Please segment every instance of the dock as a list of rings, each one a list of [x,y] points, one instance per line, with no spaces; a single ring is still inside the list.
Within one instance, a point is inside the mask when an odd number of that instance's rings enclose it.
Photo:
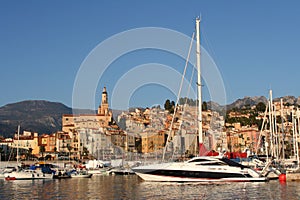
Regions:
[[[286,174],[286,181],[300,181],[300,172],[294,172],[296,173],[288,172]]]

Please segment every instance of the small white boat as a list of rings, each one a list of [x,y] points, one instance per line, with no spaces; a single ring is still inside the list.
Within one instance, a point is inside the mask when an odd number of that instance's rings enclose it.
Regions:
[[[29,169],[19,169],[16,171],[7,171],[8,173],[3,173],[5,180],[28,180],[45,179],[53,179],[53,174],[51,173],[45,173],[41,170]],[[18,136],[17,155],[17,163],[19,163],[19,142],[19,138],[20,126],[18,126]]]
[[[45,179],[53,179],[53,174],[48,174],[41,172],[43,171],[37,170],[22,170],[20,171],[14,171],[10,173],[4,173],[5,180],[28,180]]]
[[[6,174],[10,173],[17,170],[16,169],[15,167],[7,167],[3,169],[0,169],[0,178],[5,178],[4,174]]]
[[[80,171],[75,171],[71,173],[71,177],[74,178],[91,178],[93,174],[88,173],[88,171],[84,170],[78,170]]]

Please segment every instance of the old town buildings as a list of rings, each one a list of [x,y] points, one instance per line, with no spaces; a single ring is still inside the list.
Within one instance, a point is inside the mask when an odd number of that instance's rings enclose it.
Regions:
[[[38,133],[33,133],[25,131],[18,136],[15,135],[14,139],[0,141],[0,146],[2,151],[19,147],[21,154],[30,154],[36,157],[40,157],[44,155],[49,155],[50,158],[62,158],[69,157],[73,159],[89,158],[94,157],[99,157],[99,155],[111,155],[117,152],[121,152],[127,149],[128,144],[132,144],[132,139],[126,137],[126,135],[113,120],[112,111],[109,109],[107,92],[104,86],[102,94],[102,99],[96,114],[67,114],[62,116],[62,130],[55,133],[38,135]]]
[[[18,136],[16,134],[13,138],[1,139],[0,144],[0,159],[16,158],[15,148],[19,147],[22,159],[45,157],[52,159],[56,158],[61,159],[88,159],[92,158],[101,159],[111,159],[117,155],[121,156],[126,152],[131,152],[135,154],[161,155],[167,145],[166,151],[173,152],[179,155],[188,155],[197,153],[197,111],[195,106],[183,105],[178,106],[175,116],[159,106],[145,109],[141,108],[132,109],[128,111],[124,111],[114,119],[108,103],[108,96],[106,88],[104,87],[101,95],[102,99],[96,113],[92,114],[66,114],[62,116],[62,130],[51,134],[41,134],[25,131]],[[239,110],[235,109],[228,111],[226,116],[222,116],[218,112],[210,110],[203,110],[202,114],[203,124],[203,132],[205,136],[204,144],[208,149],[218,151],[242,152],[246,151],[252,153],[266,153],[265,142],[271,135],[268,125],[270,120],[268,115],[254,106],[250,107],[252,108]],[[292,132],[294,127],[292,118],[296,116],[300,117],[300,113],[294,106],[286,105],[281,110],[281,103],[275,102],[274,109],[278,111],[274,113],[277,130],[282,135],[281,127],[284,127],[284,144],[291,152],[292,136]],[[7,153],[13,149],[13,155]],[[262,127],[263,120],[265,120],[265,127]]]

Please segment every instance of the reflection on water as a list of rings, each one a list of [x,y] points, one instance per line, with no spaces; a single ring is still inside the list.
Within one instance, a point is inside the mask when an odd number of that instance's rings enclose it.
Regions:
[[[49,180],[21,181],[8,181],[0,180],[0,199],[223,199],[278,199],[296,200],[300,199],[300,182],[294,182],[280,183],[277,181],[272,181],[265,183],[222,183],[218,184],[188,183],[171,183],[145,182],[134,175],[132,176],[94,176],[89,179],[81,179]]]

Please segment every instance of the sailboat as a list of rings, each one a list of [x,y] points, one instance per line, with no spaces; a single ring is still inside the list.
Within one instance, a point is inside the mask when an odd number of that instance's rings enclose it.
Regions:
[[[199,106],[198,107],[198,117],[199,151],[199,156],[193,158],[187,161],[181,162],[170,162],[136,167],[132,169],[139,177],[146,181],[154,181],[177,182],[260,182],[267,181],[267,177],[262,177],[259,173],[252,169],[232,161],[227,158],[220,156],[205,156],[206,151],[203,143],[202,122],[202,110],[201,83],[200,60],[200,19],[196,18],[196,39],[197,43],[196,49],[196,53],[198,76],[198,81],[197,85]]]
[[[18,168],[17,171],[13,171],[10,173],[4,173],[4,176],[5,180],[27,180],[44,179],[51,179],[53,178],[53,174],[43,173],[43,171],[41,170],[26,169],[22,169]],[[18,126],[18,130],[17,134],[18,138],[17,151],[17,166],[19,166],[19,138],[20,126]]]

